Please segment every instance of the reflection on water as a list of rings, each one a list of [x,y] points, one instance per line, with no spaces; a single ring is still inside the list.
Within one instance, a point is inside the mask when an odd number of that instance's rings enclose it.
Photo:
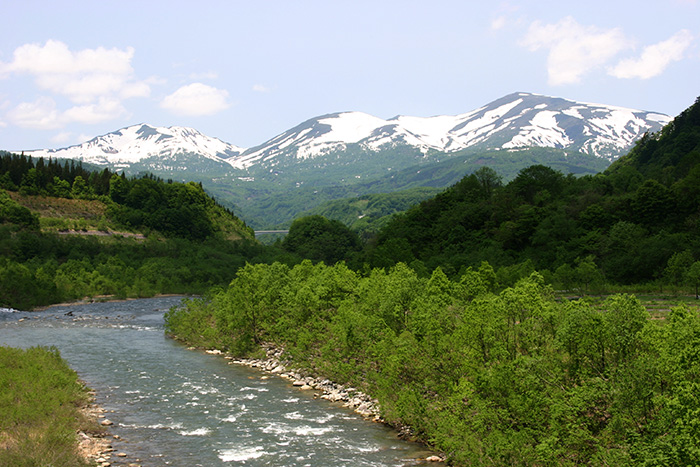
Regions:
[[[123,438],[113,442],[115,450],[129,454],[125,459],[112,458],[113,465],[137,462],[144,466],[208,466],[224,465],[269,466],[404,466],[429,464],[415,459],[431,454],[418,445],[398,440],[394,432],[383,426],[363,420],[348,410],[324,400],[315,400],[311,391],[300,391],[279,377],[261,378],[263,374],[249,368],[229,364],[221,357],[190,350],[163,335],[163,313],[181,301],[176,297],[55,307],[36,313],[0,312],[0,345],[21,347],[54,345],[88,385],[97,391],[97,402],[108,411],[107,416],[114,424],[110,432]]]

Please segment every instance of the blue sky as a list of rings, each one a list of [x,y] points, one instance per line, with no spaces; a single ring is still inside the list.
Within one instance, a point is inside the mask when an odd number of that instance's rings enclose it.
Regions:
[[[429,1],[302,1],[142,1],[2,0],[0,16],[5,19],[0,40],[0,149],[13,150],[66,147],[132,124],[147,123],[157,126],[188,126],[241,147],[255,146],[310,118],[338,111],[362,111],[379,117],[453,115],[470,111],[509,93],[522,91],[677,115],[700,96],[700,0],[632,1]]]

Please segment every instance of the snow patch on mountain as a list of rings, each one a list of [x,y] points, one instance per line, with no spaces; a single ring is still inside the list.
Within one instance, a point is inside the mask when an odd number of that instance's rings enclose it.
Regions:
[[[245,149],[205,135],[194,129],[181,127],[155,127],[144,124],[131,126],[93,139],[80,145],[58,150],[31,151],[27,154],[36,157],[69,158],[122,169],[140,163],[161,167],[180,166],[182,171],[197,157],[242,170],[258,166],[267,171],[277,166],[342,153],[350,150],[366,152],[368,157],[393,148],[407,149],[415,154],[450,153],[470,148],[477,150],[505,149],[509,150],[531,147],[553,147],[578,151],[612,160],[624,153],[647,131],[657,131],[672,119],[662,114],[599,104],[591,104],[521,92],[506,96],[477,109],[454,116],[443,115],[428,117],[402,116],[384,119],[361,112],[343,112],[325,115],[310,119],[256,147]],[[335,164],[329,160],[323,164]]]
[[[27,153],[33,157],[69,158],[98,165],[110,165],[114,167],[126,167],[152,157],[175,161],[180,154],[195,154],[218,162],[241,154],[245,149],[205,135],[195,129],[183,127],[155,127],[144,124],[139,124],[94,138],[82,144],[62,149],[33,151]]]
[[[656,131],[671,120],[669,116],[620,107],[576,102],[564,99],[526,93],[514,93],[475,110],[460,115],[425,117],[399,116],[386,120],[359,112],[343,112],[311,119],[255,148],[249,150],[232,162],[235,167],[246,168],[263,162],[277,163],[284,158],[309,159],[348,149],[349,145],[371,152],[402,146],[414,148],[425,154],[431,151],[454,152],[469,148],[492,149],[511,149],[535,146],[563,148],[580,151],[612,160],[626,151],[647,131]]]

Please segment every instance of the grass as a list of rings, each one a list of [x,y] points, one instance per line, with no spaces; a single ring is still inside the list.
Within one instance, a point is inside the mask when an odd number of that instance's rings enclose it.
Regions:
[[[15,201],[39,216],[40,227],[42,232],[54,232],[70,234],[98,235],[105,232],[125,236],[133,236],[134,232],[114,223],[107,218],[107,206],[103,201],[95,200],[71,199],[29,195],[22,195],[17,192],[8,192],[9,196]]]
[[[81,456],[78,446],[78,432],[99,433],[104,430],[95,420],[88,417],[82,409],[92,400],[88,390],[80,381],[77,375],[61,357],[56,348],[33,347],[28,349],[19,349],[0,346],[0,466],[28,467],[39,466],[66,467],[94,465]]]

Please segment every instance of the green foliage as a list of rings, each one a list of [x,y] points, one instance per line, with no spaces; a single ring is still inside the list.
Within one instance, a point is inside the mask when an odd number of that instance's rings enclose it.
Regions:
[[[105,169],[100,172],[90,171],[72,161],[61,166],[56,160],[50,160],[47,164],[42,157],[37,160],[7,153],[0,153],[0,182],[7,189],[19,189],[19,193],[26,197],[36,195],[88,200],[99,199],[108,204],[107,212],[111,221],[125,228],[135,230],[155,230],[166,236],[203,240],[215,235],[231,239],[252,238],[254,233],[229,210],[221,206],[205,193],[201,185],[196,183],[168,183],[149,175],[129,179]],[[38,227],[38,220],[33,219],[26,209],[9,202],[3,196],[0,200],[0,221],[34,227]]]
[[[64,301],[114,294],[118,298],[151,296],[158,294],[180,294],[203,293],[212,286],[228,284],[239,268],[250,262],[268,261],[266,250],[260,245],[246,240],[232,241],[216,238],[199,241],[155,238],[143,240],[117,237],[107,240],[92,236],[66,236],[26,231],[15,232],[9,227],[0,227],[0,305],[23,309]]]
[[[88,419],[79,411],[79,407],[86,405],[90,399],[87,390],[79,381],[76,373],[70,369],[55,348],[34,347],[24,350],[0,346],[0,446],[0,465],[23,467],[51,465],[68,467],[91,465],[78,454],[77,430],[100,432],[97,422]]]
[[[249,262],[268,261],[267,257],[276,253],[254,242],[252,230],[230,212],[218,204],[196,183],[167,183],[150,176],[130,179],[107,171],[92,172],[73,162],[63,164],[4,153],[0,156],[0,183],[9,188],[19,189],[19,193],[11,195],[0,189],[0,305],[24,309],[57,302],[107,295],[121,298],[150,296],[161,293],[202,293],[212,286],[228,284],[238,268]],[[144,231],[148,236],[120,237],[106,231]],[[61,235],[62,231],[79,231],[86,236]],[[64,196],[71,199],[59,199],[54,196]]]
[[[368,229],[362,218],[355,225],[351,213],[366,209],[356,205],[357,199],[383,204],[386,199],[398,206],[404,198],[427,193],[424,198],[456,183],[479,168],[488,167],[502,176],[504,180],[512,180],[522,168],[534,165],[544,165],[566,173],[581,175],[591,175],[605,169],[609,164],[607,159],[579,152],[550,148],[524,148],[512,151],[488,151],[481,149],[470,149],[449,153],[430,152],[426,154],[413,150],[399,149],[403,154],[390,153],[370,154],[360,147],[348,147],[337,157],[345,159],[344,163],[329,165],[317,159],[302,160],[295,158],[283,161],[270,172],[270,167],[252,168],[240,173],[204,176],[199,180],[220,200],[237,207],[248,222],[257,227],[288,226],[294,218],[309,215],[319,215],[340,221],[359,230]],[[385,210],[386,206],[367,206],[368,217]],[[384,195],[398,193],[398,198]]]
[[[647,134],[635,146],[628,156],[620,159],[611,166],[611,170],[618,171],[626,167],[631,167],[639,171],[642,175],[668,185],[687,176],[692,169],[700,162],[700,98],[698,98],[693,105],[681,113],[658,134]]]
[[[665,325],[649,319],[646,309],[631,295],[615,295],[596,305],[587,300],[555,301],[552,289],[536,271],[503,289],[497,285],[497,272],[486,262],[477,269],[468,268],[454,281],[438,268],[424,280],[402,262],[390,269],[373,269],[360,277],[341,263],[333,266],[307,261],[290,268],[281,264],[245,266],[227,289],[215,292],[207,301],[194,300],[168,313],[168,332],[202,346],[216,346],[240,355],[257,350],[256,342],[273,342],[285,348],[296,365],[366,391],[379,400],[385,420],[395,425],[409,425],[414,435],[445,452],[455,465],[692,465],[700,435],[696,423],[700,382],[700,317],[686,308],[674,309]],[[584,258],[578,265],[592,266],[592,258]]]
[[[362,236],[368,236],[375,232],[388,223],[392,215],[406,210],[424,200],[439,193],[441,189],[426,187],[419,187],[390,193],[383,193],[367,194],[362,196],[331,201],[326,202],[308,211],[300,213],[299,218],[314,215],[319,215],[329,219],[338,220]]]
[[[356,234],[339,221],[327,219],[321,216],[309,216],[295,220],[292,224],[287,235],[282,242],[282,248],[303,258],[324,262],[331,264],[346,259],[351,253],[360,250],[360,243]]]
[[[9,197],[10,196],[4,191],[0,191],[0,224],[4,223],[8,223],[31,229],[35,229],[39,227],[39,221],[38,216],[34,215],[30,210],[20,205]]]

